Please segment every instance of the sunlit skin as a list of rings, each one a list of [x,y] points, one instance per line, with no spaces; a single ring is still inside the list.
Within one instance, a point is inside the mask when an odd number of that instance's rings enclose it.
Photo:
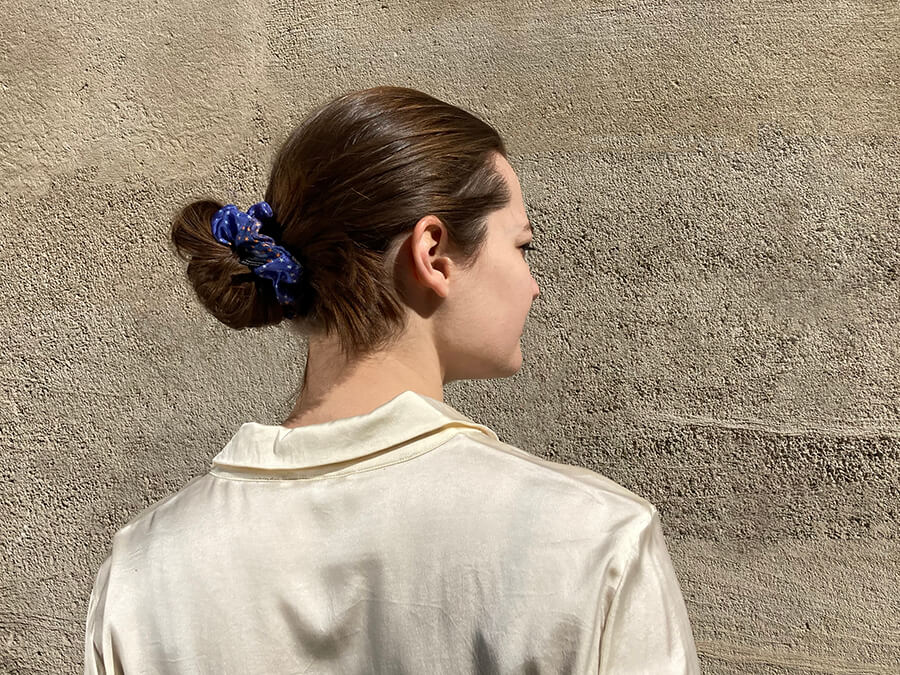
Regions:
[[[487,238],[473,266],[464,270],[456,261],[449,247],[446,227],[434,214],[422,217],[409,234],[396,243],[389,259],[395,270],[398,286],[408,306],[408,323],[402,335],[389,349],[349,362],[343,358],[334,339],[310,335],[303,389],[294,408],[282,426],[295,427],[365,414],[408,389],[442,401],[444,384],[455,380],[509,377],[522,367],[521,334],[532,303],[540,291],[531,273],[525,250],[533,238],[517,176],[505,157],[496,154],[496,167],[506,180],[512,196],[509,204],[487,216]]]

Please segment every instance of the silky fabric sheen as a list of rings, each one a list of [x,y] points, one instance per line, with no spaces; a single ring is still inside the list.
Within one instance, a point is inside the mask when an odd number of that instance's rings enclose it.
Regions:
[[[606,477],[585,468],[550,462],[499,440],[497,434],[441,401],[407,390],[367,414],[296,428],[245,422],[212,461],[210,471],[140,513],[114,535],[111,552],[99,569],[89,601],[85,639],[85,673],[269,674],[294,673],[512,673],[699,674],[692,630],[654,506]]]

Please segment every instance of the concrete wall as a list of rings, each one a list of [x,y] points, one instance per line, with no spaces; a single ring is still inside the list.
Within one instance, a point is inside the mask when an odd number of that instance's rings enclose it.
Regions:
[[[381,84],[409,85],[471,109],[495,124],[508,141],[537,233],[532,263],[542,290],[525,331],[523,372],[506,381],[455,383],[447,388],[447,402],[495,428],[503,439],[543,456],[592,467],[655,502],[661,513],[706,673],[897,673],[900,662],[900,498],[900,143],[900,6],[892,0],[757,1],[385,2],[57,2],[12,0],[4,11],[0,66],[0,186],[2,320],[0,670],[13,673],[79,672],[88,591],[113,533],[133,515],[199,474],[242,421],[280,422],[302,375],[303,349],[282,328],[238,334],[216,323],[192,298],[165,237],[172,205],[208,190],[245,207],[261,198],[274,148],[311,106],[346,90]],[[252,352],[258,366],[250,373],[234,354]]]

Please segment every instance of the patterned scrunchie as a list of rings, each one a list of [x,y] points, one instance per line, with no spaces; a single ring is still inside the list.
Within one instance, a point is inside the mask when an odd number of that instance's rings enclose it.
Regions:
[[[276,226],[272,209],[267,202],[261,201],[249,208],[247,212],[240,211],[234,204],[228,204],[217,211],[211,222],[212,233],[219,242],[229,246],[239,255],[241,264],[248,266],[257,276],[271,281],[278,301],[285,308],[285,315],[291,318],[296,314],[289,308],[296,301],[291,286],[298,284],[304,269],[286,249],[276,244],[273,238],[259,232],[263,220]]]

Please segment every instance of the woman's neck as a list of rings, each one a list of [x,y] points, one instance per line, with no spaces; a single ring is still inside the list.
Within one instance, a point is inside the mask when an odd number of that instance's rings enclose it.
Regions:
[[[389,350],[350,361],[345,358],[334,341],[315,340],[310,338],[302,391],[292,411],[281,426],[290,427],[305,426],[368,413],[405,391],[411,390],[443,402],[443,378],[437,354],[432,343],[426,340],[400,340]]]

